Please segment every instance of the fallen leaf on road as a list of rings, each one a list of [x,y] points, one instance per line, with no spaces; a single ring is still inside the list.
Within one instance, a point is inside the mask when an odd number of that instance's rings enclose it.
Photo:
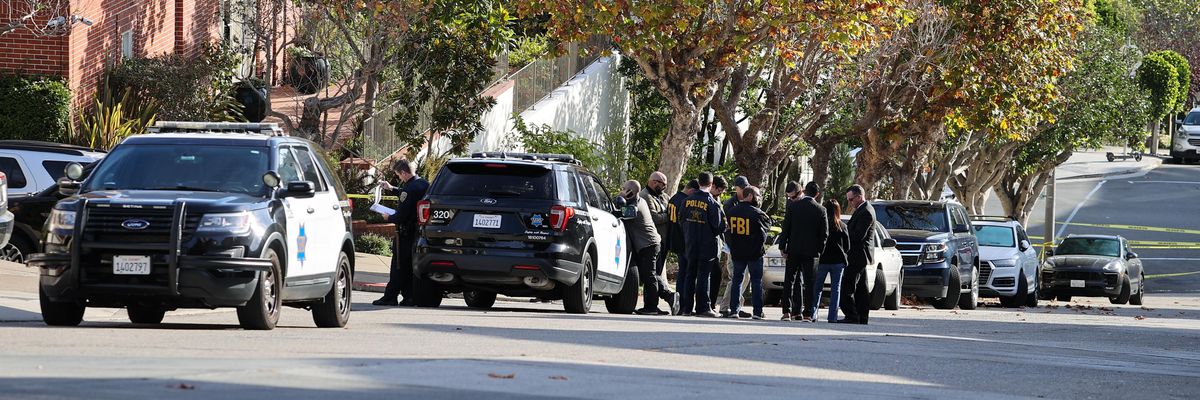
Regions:
[[[173,385],[168,387],[184,390],[194,390],[196,386],[184,383],[180,383],[177,385]]]
[[[1154,309],[1146,307],[1147,306],[1142,306],[1141,309],[1147,311],[1153,311]]]
[[[460,327],[455,328],[456,331],[459,331],[464,330]]]
[[[1146,318],[1143,316],[1139,316],[1141,315],[1133,317],[1137,320],[1143,320]]]
[[[557,376],[550,376],[549,379],[554,380],[568,381],[568,378],[564,376],[559,376],[555,375]]]
[[[1099,310],[1104,311],[1113,311],[1113,309],[1108,307],[1100,307]]]
[[[488,377],[496,379],[514,379],[515,377],[515,373],[513,374],[504,374],[490,373],[489,372]]]

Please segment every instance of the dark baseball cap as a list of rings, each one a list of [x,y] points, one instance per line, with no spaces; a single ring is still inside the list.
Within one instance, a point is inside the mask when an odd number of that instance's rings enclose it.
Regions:
[[[699,190],[700,188],[700,184],[698,179],[693,179],[688,182],[686,187],[695,190]]]
[[[750,186],[748,179],[744,176],[740,175],[734,178],[734,186],[738,188],[745,189]]]
[[[785,187],[785,192],[788,193],[794,193],[799,191],[800,190],[800,186],[798,182],[794,181],[789,181]]]

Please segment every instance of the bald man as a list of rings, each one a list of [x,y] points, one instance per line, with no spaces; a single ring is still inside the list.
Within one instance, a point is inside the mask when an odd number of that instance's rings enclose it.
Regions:
[[[666,194],[667,176],[661,172],[655,171],[649,177],[644,188],[639,192],[638,196],[646,205],[656,231],[662,242],[654,260],[655,268],[653,272],[654,281],[661,287],[659,295],[663,297],[671,308],[671,314],[678,314],[678,303],[677,294],[670,291],[669,286],[663,273],[669,247],[667,243],[671,223],[668,206],[671,198]],[[643,274],[643,284],[648,284]]]

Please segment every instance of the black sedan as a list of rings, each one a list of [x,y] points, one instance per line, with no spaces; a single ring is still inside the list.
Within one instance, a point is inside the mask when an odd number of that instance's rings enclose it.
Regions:
[[[1121,236],[1093,235],[1072,235],[1063,240],[1054,251],[1048,252],[1046,261],[1041,268],[1039,295],[1046,300],[1056,298],[1060,301],[1069,301],[1073,296],[1108,297],[1113,304],[1126,304],[1141,305],[1145,288],[1144,270],[1137,254],[1130,251],[1128,241]]]

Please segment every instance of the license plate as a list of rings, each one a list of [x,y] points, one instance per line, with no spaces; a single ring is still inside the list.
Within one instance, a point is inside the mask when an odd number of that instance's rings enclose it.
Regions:
[[[115,256],[113,262],[113,273],[116,275],[149,275],[151,271],[151,261],[149,256]]]
[[[1084,280],[1071,280],[1070,283],[1070,287],[1075,288],[1083,288],[1086,286]]]
[[[473,227],[478,228],[497,229],[501,227],[502,215],[475,214],[473,220]]]

